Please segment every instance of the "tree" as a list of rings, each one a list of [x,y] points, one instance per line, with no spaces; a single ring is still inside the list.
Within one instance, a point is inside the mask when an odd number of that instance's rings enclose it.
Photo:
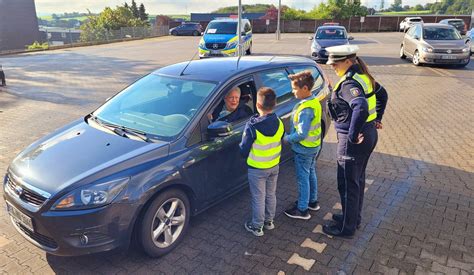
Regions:
[[[130,9],[132,13],[133,16],[138,19],[140,18],[139,13],[139,11],[136,3],[135,0],[132,0],[132,3]]]
[[[394,3],[391,5],[390,10],[393,11],[401,11],[403,10],[402,5],[402,0],[394,0]]]
[[[143,3],[141,3],[139,9],[139,18],[143,21],[148,21],[148,14],[146,12],[145,7]]]
[[[380,6],[380,10],[383,10],[384,8],[385,1],[383,0],[381,0]]]
[[[125,8],[130,9],[130,8],[127,2],[125,2],[124,5]]]

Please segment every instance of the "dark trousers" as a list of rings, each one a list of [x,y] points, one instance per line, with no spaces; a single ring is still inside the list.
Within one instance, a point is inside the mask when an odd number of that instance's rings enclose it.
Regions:
[[[0,71],[0,74],[1,86],[6,86],[6,82],[5,75],[3,71]]]
[[[349,141],[347,134],[338,133],[337,160],[338,167],[337,171],[338,189],[340,195],[343,214],[343,221],[341,225],[341,230],[345,233],[352,234],[355,232],[357,224],[361,223],[361,214],[363,202],[365,185],[365,172],[369,158],[376,145],[378,137],[376,128],[373,122],[367,124],[362,132],[364,139],[361,144],[354,144]]]

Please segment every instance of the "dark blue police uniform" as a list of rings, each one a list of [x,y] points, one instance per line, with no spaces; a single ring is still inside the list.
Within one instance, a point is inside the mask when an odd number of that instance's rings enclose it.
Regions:
[[[337,150],[337,172],[338,190],[340,195],[343,214],[337,220],[336,225],[326,225],[323,229],[327,234],[344,237],[351,237],[354,233],[361,221],[361,213],[363,201],[365,185],[365,172],[369,158],[376,145],[378,137],[375,125],[375,120],[366,122],[369,115],[367,100],[363,88],[358,82],[350,77],[355,73],[361,73],[359,69],[358,65],[352,65],[345,74],[346,79],[337,88],[332,94],[331,99],[328,103],[328,108],[334,121],[338,141]],[[363,143],[357,144],[360,132],[363,136]]]

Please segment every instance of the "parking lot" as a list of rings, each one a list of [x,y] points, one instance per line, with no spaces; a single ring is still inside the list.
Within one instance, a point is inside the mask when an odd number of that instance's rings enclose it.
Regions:
[[[401,60],[398,56],[403,33],[357,33],[353,42],[361,48],[360,55],[368,63],[373,74],[389,93],[389,101],[384,120],[384,129],[379,131],[379,142],[369,163],[362,226],[353,240],[332,239],[321,233],[321,225],[331,218],[329,213],[339,208],[336,178],[335,150],[336,140],[334,129],[330,130],[317,164],[321,210],[308,221],[293,221],[283,214],[284,209],[295,200],[297,196],[293,163],[282,164],[277,192],[278,202],[275,229],[258,238],[245,231],[243,224],[250,214],[250,197],[247,189],[224,202],[191,219],[191,227],[181,245],[167,256],[157,259],[149,259],[136,248],[82,257],[60,257],[49,255],[32,245],[15,231],[5,210],[3,196],[0,201],[0,271],[7,273],[105,273],[178,273],[208,274],[213,273],[266,273],[270,274],[317,273],[367,274],[372,273],[406,274],[436,272],[450,274],[474,274],[474,117],[472,112],[474,104],[474,62],[462,69],[432,66],[415,67],[409,60]],[[8,88],[0,88],[0,172],[4,172],[17,154],[36,139],[69,122],[92,111],[106,99],[139,77],[157,68],[195,58],[199,37],[163,37],[150,39],[96,46],[0,57],[0,61],[7,75]],[[257,55],[309,55],[309,34],[284,34],[279,42],[273,34],[255,34],[253,52]],[[329,66],[322,65],[323,70],[334,82],[337,78]]]

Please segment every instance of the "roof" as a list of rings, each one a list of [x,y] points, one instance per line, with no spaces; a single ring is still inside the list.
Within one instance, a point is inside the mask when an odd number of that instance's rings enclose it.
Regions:
[[[450,25],[439,23],[423,23],[422,26],[425,27],[433,27],[448,28],[454,28]]]
[[[316,29],[344,29],[345,31],[345,27],[343,26],[328,25],[326,26],[320,26]]]
[[[191,13],[191,21],[210,21],[220,17],[229,17],[232,15],[236,15],[232,13]],[[264,14],[266,13],[242,13],[242,18],[251,20],[254,19],[258,19],[266,15]]]
[[[211,58],[179,63],[162,68],[155,71],[154,74],[158,74],[179,77],[184,68],[188,65],[188,66],[184,71],[183,77],[193,79],[197,79],[205,81],[224,82],[234,76],[247,73],[255,69],[259,68],[261,69],[292,65],[315,65],[314,61],[308,58],[301,57],[285,56],[245,56],[240,59],[238,69],[237,66],[238,57]]]

